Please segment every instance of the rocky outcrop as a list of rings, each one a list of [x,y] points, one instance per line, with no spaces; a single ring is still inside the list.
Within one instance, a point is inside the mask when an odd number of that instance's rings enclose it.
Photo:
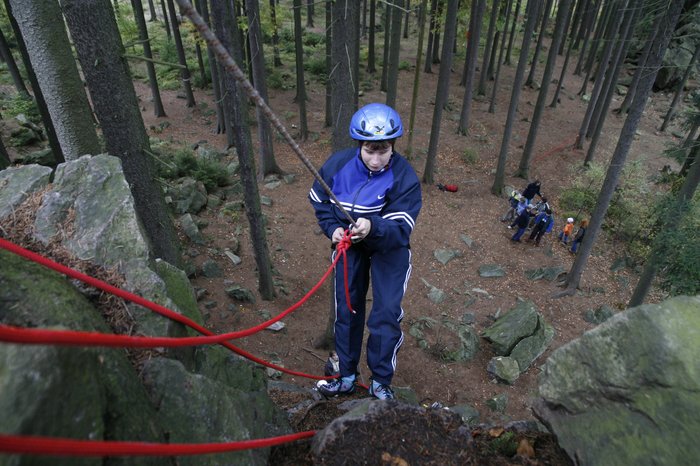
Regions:
[[[544,365],[539,384],[539,398],[534,407],[535,413],[557,437],[560,444],[575,462],[582,465],[618,464],[651,465],[665,464],[694,465],[700,457],[700,417],[700,297],[677,297],[656,305],[646,305],[624,311],[554,352]]]
[[[268,398],[263,370],[220,347],[185,348],[167,352],[155,350],[139,374],[133,364],[147,358],[128,358],[125,352],[117,349],[0,345],[0,433],[42,435],[81,439],[162,442],[224,442],[265,437],[290,432],[289,423]],[[53,184],[48,184],[50,169],[32,166],[0,171],[0,197],[3,208],[0,222],[12,222],[11,215],[33,191],[44,190],[33,228],[34,239],[50,248],[59,249],[75,257],[118,272],[125,279],[122,287],[202,324],[193,289],[183,271],[162,260],[149,260],[149,249],[133,207],[133,201],[118,159],[107,155],[87,156],[58,166]],[[112,330],[93,303],[97,295],[85,286],[4,250],[0,250],[0,323],[22,327],[63,328],[108,333]],[[127,305],[136,333],[157,336],[182,336],[194,333],[182,325],[134,304]],[[270,450],[258,449],[248,452],[178,458],[178,464],[216,465],[237,464],[266,465]],[[44,464],[173,464],[170,458],[149,457],[81,459],[53,458]],[[9,464],[37,464],[32,456],[14,457]]]

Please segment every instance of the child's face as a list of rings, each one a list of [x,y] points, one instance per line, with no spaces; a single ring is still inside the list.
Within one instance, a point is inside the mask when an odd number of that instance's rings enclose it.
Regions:
[[[361,149],[361,157],[366,166],[373,172],[379,171],[386,167],[390,159],[393,152],[392,144],[383,141],[381,142],[363,142]]]

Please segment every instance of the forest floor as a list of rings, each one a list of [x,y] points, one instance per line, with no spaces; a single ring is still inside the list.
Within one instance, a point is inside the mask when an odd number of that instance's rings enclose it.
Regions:
[[[503,66],[495,113],[488,113],[489,98],[477,96],[473,103],[468,137],[456,133],[465,88],[458,85],[462,72],[452,72],[448,107],[443,114],[436,167],[436,182],[458,185],[458,192],[445,192],[432,185],[423,185],[423,207],[412,236],[412,277],[403,302],[405,339],[400,352],[393,385],[413,389],[424,407],[436,402],[446,406],[469,405],[479,410],[481,423],[503,425],[509,421],[534,419],[530,408],[537,393],[537,379],[541,366],[551,352],[594,327],[583,319],[584,311],[606,305],[623,310],[638,278],[630,269],[611,271],[611,266],[624,250],[601,234],[586,267],[578,294],[554,299],[557,283],[528,280],[524,271],[541,267],[561,266],[568,271],[575,257],[555,239],[563,224],[558,213],[558,197],[580,170],[586,152],[572,149],[587,103],[577,95],[583,79],[568,73],[558,107],[546,109],[539,129],[529,179],[539,179],[557,218],[553,234],[547,235],[540,247],[510,242],[511,231],[499,219],[507,208],[507,199],[490,194],[510,97],[514,66]],[[260,184],[261,194],[272,198],[272,206],[262,206],[269,222],[267,238],[279,288],[275,301],[263,301],[257,293],[255,304],[239,304],[232,310],[225,290],[232,282],[257,292],[256,271],[244,213],[236,220],[218,215],[217,209],[207,209],[199,216],[209,224],[203,231],[209,243],[192,260],[199,266],[206,259],[215,259],[225,271],[223,278],[194,277],[193,285],[208,291],[201,303],[209,327],[218,332],[230,332],[260,323],[266,314],[275,315],[297,302],[315,285],[329,265],[329,242],[320,232],[307,197],[313,178],[287,145],[275,137],[275,157],[282,170],[295,176],[294,182],[269,189]],[[511,309],[519,298],[530,300],[557,333],[549,349],[511,386],[494,382],[485,369],[494,353],[485,340],[476,358],[466,363],[447,363],[421,349],[407,330],[420,317],[461,319],[467,311],[475,316],[474,328],[479,333],[492,324],[495,317]],[[294,370],[321,375],[328,350],[315,346],[326,330],[329,317],[329,287],[323,286],[305,305],[284,319],[285,329],[280,332],[263,331],[237,343],[245,350]],[[219,149],[226,149],[226,135],[217,134],[212,92],[196,90],[197,107],[188,108],[178,91],[161,92],[167,116],[155,119],[147,83],[135,82],[143,117],[150,135],[188,148],[204,142]],[[643,161],[651,178],[666,164],[675,165],[662,154],[666,144],[677,141],[673,126],[665,134],[657,131],[672,96],[657,93],[648,104],[628,159]],[[325,88],[311,77],[308,88],[308,113],[309,139],[299,145],[317,168],[329,156],[331,135],[324,125]],[[420,177],[425,164],[439,64],[433,66],[433,74],[421,73],[411,162]],[[506,184],[522,189],[528,181],[513,177],[527,137],[538,90],[524,87],[510,144]],[[293,91],[270,90],[270,106],[293,134],[299,122]],[[606,161],[614,150],[624,117],[609,113],[595,160]],[[385,94],[379,91],[379,74],[363,78],[360,104],[385,101]],[[476,460],[472,464],[564,464],[562,455],[548,459],[543,450],[556,451],[555,442],[538,452],[535,462],[488,462]],[[411,100],[410,86],[400,86],[396,108],[408,126]],[[241,238],[241,265],[235,266],[221,253],[235,237]],[[504,278],[481,278],[477,271],[484,264],[498,264],[507,272]],[[438,249],[460,249],[461,255],[444,265],[437,261],[433,252]],[[503,413],[491,412],[485,401],[505,393],[508,403]],[[429,285],[445,291],[449,297],[438,306],[428,299]],[[312,425],[297,425],[298,429],[321,428],[337,413],[331,408]],[[295,453],[291,449],[283,453],[298,464],[308,459],[308,444]],[[310,388],[314,381],[283,374],[282,381]],[[413,83],[413,70],[400,72],[400,83]],[[478,287],[488,294],[476,294],[474,303],[465,292]],[[404,152],[407,136],[397,140],[397,151]],[[367,383],[369,372],[364,363],[360,369],[362,380]],[[477,155],[474,162],[465,161],[467,149]],[[476,433],[472,438],[488,443],[489,436]],[[463,234],[475,241],[469,248],[461,238]],[[662,299],[661,294],[653,291],[650,301]],[[619,106],[623,97],[618,95],[611,107]]]
[[[536,394],[539,369],[551,352],[594,327],[583,319],[584,312],[607,304],[617,310],[624,309],[638,278],[630,269],[611,271],[611,266],[623,253],[623,248],[600,235],[587,264],[577,295],[555,299],[557,283],[529,280],[524,272],[535,268],[560,266],[568,271],[575,256],[555,240],[563,221],[557,216],[559,195],[579,172],[586,152],[572,149],[587,103],[576,94],[582,88],[582,78],[568,74],[557,108],[546,108],[541,122],[531,166],[530,179],[539,179],[557,218],[554,230],[539,247],[508,241],[512,232],[498,219],[507,208],[507,199],[490,194],[509,101],[514,67],[503,66],[495,113],[488,113],[489,99],[477,96],[473,102],[469,136],[458,135],[457,128],[464,88],[457,85],[462,73],[452,72],[448,108],[443,114],[437,159],[436,182],[458,185],[458,192],[443,192],[435,186],[423,184],[423,207],[412,236],[413,275],[403,302],[405,340],[400,352],[393,385],[413,388],[424,407],[436,402],[446,406],[466,404],[479,410],[483,424],[503,425],[509,421],[534,419],[530,407]],[[269,220],[268,239],[280,292],[274,301],[256,300],[255,304],[241,304],[232,312],[224,280],[257,290],[255,266],[243,213],[237,222],[218,216],[216,210],[207,210],[200,216],[209,224],[203,231],[209,242],[206,252],[192,259],[198,264],[213,257],[226,270],[222,279],[194,278],[194,285],[208,290],[203,302],[216,303],[206,311],[209,326],[220,333],[249,327],[264,320],[264,314],[276,315],[301,299],[316,283],[329,265],[329,242],[319,231],[307,194],[314,178],[278,136],[275,140],[276,163],[287,173],[295,174],[295,182],[268,189],[260,184],[261,194],[272,198],[272,205],[262,207]],[[496,383],[486,372],[487,363],[495,354],[484,340],[476,358],[466,363],[447,363],[424,351],[407,331],[411,324],[422,317],[461,319],[467,311],[475,316],[474,328],[479,333],[492,324],[496,316],[512,308],[519,298],[530,300],[557,333],[549,349],[512,386]],[[315,346],[326,330],[329,317],[329,288],[325,285],[302,307],[283,320],[287,327],[281,332],[262,332],[239,342],[245,350],[291,369],[321,375],[328,350]],[[223,150],[226,146],[225,135],[216,134],[211,92],[196,92],[198,107],[188,109],[178,92],[163,92],[167,118],[154,118],[147,85],[136,83],[147,128],[159,129],[153,136],[187,146],[205,142]],[[661,154],[668,143],[677,142],[673,126],[665,133],[657,132],[671,96],[659,93],[648,103],[628,159],[642,161],[651,177],[671,161]],[[325,89],[312,79],[309,84],[308,119],[310,138],[299,145],[317,168],[329,156],[331,135],[324,123]],[[425,163],[439,65],[433,65],[433,74],[421,74],[414,137],[414,154],[409,158],[420,177]],[[528,181],[513,177],[527,137],[538,90],[524,87],[510,144],[506,184],[522,189]],[[272,90],[269,105],[293,133],[299,122],[293,91]],[[624,118],[609,113],[596,156],[597,161],[607,161],[614,150]],[[385,101],[385,94],[379,91],[378,75],[364,79],[360,104]],[[233,266],[221,253],[235,235],[241,238],[241,265]],[[411,107],[409,86],[401,86],[396,107],[407,126]],[[504,278],[481,278],[476,270],[483,264],[498,264],[507,271]],[[443,266],[433,255],[436,249],[457,249],[463,253]],[[505,393],[508,401],[504,413],[492,412],[485,401]],[[438,306],[428,299],[429,285],[448,292],[449,298]],[[304,387],[313,387],[313,381],[284,374],[281,380]],[[321,428],[336,411],[321,414],[317,425],[296,427]],[[413,83],[413,71],[401,71],[400,83]],[[476,294],[473,304],[464,290],[484,289],[489,295]],[[548,461],[538,452],[539,464],[561,464],[562,458]],[[473,163],[464,162],[467,149],[478,155]],[[290,457],[299,461],[308,453],[308,446]],[[408,140],[406,136],[397,141],[397,150],[402,153]],[[367,382],[369,372],[364,364],[360,369],[363,382]],[[616,95],[611,108],[619,107],[624,96]],[[475,243],[468,248],[460,236],[469,236]],[[649,300],[662,299],[657,291]]]

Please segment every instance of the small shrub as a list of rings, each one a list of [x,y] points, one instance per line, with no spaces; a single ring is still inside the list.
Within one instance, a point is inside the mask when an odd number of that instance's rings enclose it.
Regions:
[[[407,61],[403,60],[399,62],[398,69],[401,71],[407,71],[411,69],[411,64]]]
[[[316,47],[325,44],[325,35],[308,31],[303,34],[303,45],[307,46]]]
[[[171,160],[167,160],[167,155],[163,155],[161,149],[155,149],[153,156],[157,163],[159,175],[166,179],[174,179],[188,176],[202,182],[208,190],[218,187],[229,185],[230,180],[225,168],[215,162],[210,160],[197,158],[192,151],[185,149],[176,150]]]
[[[294,80],[292,76],[289,72],[279,69],[275,69],[267,75],[267,84],[270,89],[274,89],[287,90],[293,88],[295,84]]]
[[[326,62],[325,57],[313,57],[309,60],[306,60],[304,64],[304,68],[313,75],[323,79],[324,82],[327,76],[326,67]]]
[[[468,165],[472,165],[476,163],[479,159],[477,152],[475,150],[467,148],[463,152],[461,157],[463,162]]]
[[[41,117],[35,102],[32,98],[23,94],[17,93],[4,98],[2,104],[3,114],[4,118],[13,118],[20,114],[24,114],[30,121],[36,124],[41,124]]]

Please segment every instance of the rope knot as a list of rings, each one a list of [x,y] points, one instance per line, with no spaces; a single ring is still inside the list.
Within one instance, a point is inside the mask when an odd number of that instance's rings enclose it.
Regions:
[[[343,259],[344,281],[345,293],[346,301],[349,311],[353,314],[357,314],[352,307],[349,290],[348,277],[348,271],[346,254],[348,249],[352,246],[351,232],[348,228],[344,233],[343,237],[336,246],[336,250],[339,256],[336,259],[336,265],[338,260],[342,257]]]

